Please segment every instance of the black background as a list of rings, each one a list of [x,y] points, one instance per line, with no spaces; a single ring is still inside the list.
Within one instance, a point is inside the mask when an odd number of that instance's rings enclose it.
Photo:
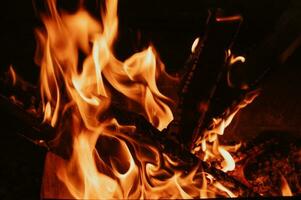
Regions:
[[[206,6],[204,2],[197,0],[184,1],[160,0],[145,1],[141,0],[119,0],[120,36],[116,49],[117,55],[123,59],[135,51],[147,47],[148,43],[153,43],[159,53],[169,72],[174,73],[182,67],[189,53],[191,45],[194,39],[202,29],[207,15]],[[251,138],[265,128],[282,129],[300,133],[301,128],[300,121],[301,111],[299,103],[301,99],[300,90],[301,76],[300,63],[301,57],[300,48],[291,57],[285,65],[275,71],[264,87],[265,89],[262,94],[253,104],[243,111],[231,127],[228,135],[238,139],[244,139]],[[16,134],[13,129],[18,123],[4,116],[0,109],[1,122],[0,131],[0,199],[29,198],[39,198],[39,196],[45,151],[33,145]],[[44,1],[40,0],[33,1],[27,0],[1,1],[0,61],[0,70],[2,74],[11,63],[20,75],[34,84],[38,83],[39,68],[34,64],[33,59],[35,47],[34,28],[42,25],[33,7],[42,8]],[[228,6],[231,10],[243,12],[245,20],[241,33],[237,40],[236,49],[243,52],[262,39],[267,34],[273,31],[273,25],[287,5],[289,1],[285,0],[267,0],[263,1],[253,0],[238,1],[233,0],[225,1],[224,6]],[[89,1],[88,9],[96,15],[101,4]],[[76,1],[59,1],[61,7],[73,9]]]

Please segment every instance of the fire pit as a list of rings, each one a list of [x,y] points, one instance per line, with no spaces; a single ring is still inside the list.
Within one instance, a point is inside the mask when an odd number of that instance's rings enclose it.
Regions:
[[[296,0],[286,4],[276,3],[272,14],[278,20],[263,30],[262,35],[258,34],[251,38],[249,32],[253,19],[244,3],[205,1],[197,4],[200,14],[188,15],[183,11],[172,20],[186,20],[192,23],[178,39],[173,23],[162,23],[165,15],[154,17],[150,22],[142,18],[132,21],[137,16],[129,12],[128,4],[110,0],[92,3],[80,1],[76,4],[50,0],[43,2],[34,2],[34,8],[40,21],[34,23],[36,44],[34,62],[38,67],[34,73],[24,72],[11,60],[12,65],[4,70],[0,78],[0,107],[6,117],[4,132],[12,132],[16,136],[10,139],[19,151],[39,157],[38,161],[25,162],[24,166],[35,166],[38,171],[32,174],[36,179],[35,183],[30,184],[23,190],[35,192],[42,198],[74,198],[78,199],[139,198],[193,198],[291,196],[301,194],[300,130],[297,126],[289,127],[290,123],[285,120],[286,115],[277,116],[285,108],[267,112],[271,116],[260,118],[260,112],[266,108],[260,104],[278,102],[270,99],[278,92],[275,84],[282,74],[297,74],[284,67],[299,64],[298,49],[300,42],[300,11],[296,8],[301,5]],[[14,197],[5,184],[1,183],[3,197]],[[185,48],[178,52],[172,49],[180,40]],[[291,91],[284,83],[279,86],[285,94]],[[4,166],[3,175],[12,161],[8,160]],[[162,41],[165,36],[170,43],[164,46]],[[147,29],[152,26],[157,28],[154,32]],[[189,7],[191,13],[195,13],[195,7]],[[135,2],[135,6],[142,6],[141,2]],[[4,146],[3,152],[12,147]],[[137,13],[144,17],[147,13]],[[293,76],[296,82],[299,76]]]

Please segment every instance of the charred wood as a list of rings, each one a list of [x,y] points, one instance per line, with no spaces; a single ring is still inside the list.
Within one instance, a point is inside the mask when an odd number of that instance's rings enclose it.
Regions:
[[[166,154],[184,166],[187,170],[200,165],[199,170],[210,173],[219,182],[228,186],[236,193],[242,196],[257,196],[257,194],[240,182],[223,172],[202,161],[181,146],[177,141],[172,138],[169,138],[165,131],[161,132],[154,127],[141,115],[120,109],[113,105],[106,114],[107,117],[114,116],[123,125],[136,125],[136,130],[130,137],[144,144],[149,144],[159,149],[161,152]],[[5,111],[5,114],[11,115],[15,120],[18,125],[19,133],[28,140],[39,146],[45,147],[50,151],[65,159],[69,158],[71,154],[70,152],[65,153],[66,149],[55,146],[51,146],[51,142],[56,135],[56,130],[52,127],[46,124],[42,124],[40,119],[24,110],[6,97],[2,95],[0,97],[0,106],[1,110]]]
[[[272,71],[285,62],[288,58],[301,44],[300,13],[300,3],[296,1],[291,1],[289,7],[285,10],[274,28],[275,31],[269,35],[247,54],[245,63],[239,63],[232,66],[227,66],[225,51],[231,47],[233,39],[236,35],[242,18],[239,20],[217,20],[221,11],[212,12],[207,24],[207,28],[205,33],[201,34],[201,43],[197,46],[196,51],[191,54],[186,64],[185,71],[180,89],[180,100],[177,112],[174,120],[169,131],[171,134],[178,133],[178,140],[188,149],[193,149],[196,141],[201,137],[205,129],[211,129],[212,119],[219,117],[226,118],[236,106],[240,104],[249,94],[254,92],[260,88],[268,78]],[[235,17],[231,19],[240,19]]]
[[[226,51],[230,48],[239,28],[242,19],[240,15],[230,16],[223,16],[222,11],[218,10],[213,10],[209,12],[209,16],[207,22],[207,27],[205,33],[201,34],[200,40],[195,49],[191,54],[186,64],[185,69],[179,90],[179,95],[180,99],[175,119],[170,127],[169,131],[171,135],[178,134],[178,139],[187,149],[191,149],[196,139],[200,136],[202,129],[207,128],[213,116],[210,112],[212,107],[219,106],[217,105],[211,105],[217,89],[221,85],[225,84],[224,79],[227,69],[227,60]],[[243,94],[240,89],[237,93]]]

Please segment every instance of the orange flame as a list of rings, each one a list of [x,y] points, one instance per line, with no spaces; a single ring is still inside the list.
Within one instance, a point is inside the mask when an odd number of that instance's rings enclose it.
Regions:
[[[238,112],[241,109],[245,107],[249,104],[258,96],[258,92],[256,91],[251,93],[250,93],[248,97],[243,100],[239,105],[235,107],[233,111],[225,118],[219,118],[213,119],[212,129],[205,130],[202,137],[197,140],[193,149],[193,153],[198,153],[202,151],[204,154],[202,158],[205,161],[211,161],[216,160],[220,161],[221,167],[220,165],[221,170],[225,172],[232,171],[235,169],[235,162],[233,158],[229,152],[234,152],[239,149],[241,144],[239,144],[232,146],[228,146],[220,145],[219,142],[218,137],[223,135],[226,127],[230,124],[234,117]]]
[[[13,67],[14,66],[9,66],[9,73],[11,77],[12,81],[12,84],[15,85],[17,81],[17,76],[15,71]]]
[[[293,194],[291,190],[287,181],[283,175],[281,175],[281,188],[282,196],[293,196]]]
[[[119,104],[130,105],[131,110],[144,115],[152,125],[160,130],[166,128],[173,118],[171,110],[167,103],[172,101],[161,92],[157,84],[158,77],[172,78],[164,72],[164,65],[159,59],[153,46],[150,46],[144,50],[133,55],[123,62],[117,59],[113,53],[114,42],[117,36],[118,25],[117,10],[117,0],[106,0],[106,8],[102,13],[102,23],[98,23],[88,12],[81,8],[74,14],[59,12],[56,8],[56,0],[48,0],[49,15],[41,15],[45,27],[36,31],[38,43],[35,60],[41,67],[40,79],[41,85],[40,89],[44,114],[44,122],[49,123],[54,127],[61,127],[60,134],[71,134],[70,141],[60,141],[65,147],[69,142],[72,146],[71,158],[65,160],[51,153],[47,155],[44,175],[42,197],[47,198],[76,198],[81,199],[142,198],[195,198],[221,196],[236,196],[224,186],[214,180],[210,174],[203,176],[202,185],[197,179],[200,173],[198,167],[191,169],[188,173],[183,170],[176,170],[178,163],[151,145],[141,144],[131,138],[126,134],[135,131],[135,126],[122,126],[113,118],[105,118],[104,114],[115,101],[113,97],[116,92],[120,94]],[[220,134],[231,120],[227,119],[226,121],[217,121],[218,126],[215,133]],[[225,158],[229,157],[225,147],[220,146],[217,151]],[[233,169],[233,164],[224,163],[225,171]],[[79,51],[86,56],[83,61],[79,60]],[[54,142],[57,146],[58,140],[65,137],[61,135]],[[207,183],[210,176],[212,181]]]

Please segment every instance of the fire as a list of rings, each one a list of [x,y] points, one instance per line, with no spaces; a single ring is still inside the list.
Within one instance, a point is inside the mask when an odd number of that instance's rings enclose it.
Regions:
[[[241,109],[245,107],[253,101],[258,95],[258,90],[253,92],[249,93],[247,97],[237,106],[230,113],[227,117],[215,118],[212,123],[212,128],[204,131],[203,136],[196,141],[192,151],[196,154],[201,154],[202,159],[209,162],[216,161],[220,161],[220,166],[216,166],[225,172],[232,171],[235,169],[235,162],[233,158],[229,152],[235,152],[239,149],[241,145],[240,143],[236,145],[232,146],[228,146],[220,145],[218,137],[223,135],[226,127],[230,124],[234,117],[239,111]]]
[[[200,38],[199,37],[195,39],[193,43],[191,48],[191,52],[194,53],[197,46],[200,41]]]
[[[135,126],[121,126],[115,118],[109,117],[105,114],[114,104],[121,104],[142,115],[157,129],[162,130],[174,119],[169,104],[173,101],[160,92],[157,80],[160,76],[169,80],[173,80],[164,70],[164,65],[159,59],[154,47],[150,46],[144,50],[133,55],[124,61],[118,60],[114,55],[114,44],[118,31],[117,0],[107,0],[105,8],[101,14],[102,18],[102,24],[95,20],[84,8],[80,8],[75,14],[65,13],[56,9],[56,0],[48,0],[49,14],[41,15],[45,27],[36,30],[38,44],[36,54],[36,62],[41,66],[40,81],[40,90],[44,114],[44,122],[58,129],[58,135],[51,145],[58,150],[66,148],[70,144],[70,157],[65,159],[59,157],[52,153],[48,153],[45,165],[42,196],[46,198],[110,199],[115,198],[196,198],[222,196],[236,197],[233,193],[211,176],[198,167],[182,170],[177,169],[178,163],[149,144],[143,144],[132,139],[127,133],[135,132]],[[230,147],[218,145],[217,135],[221,135],[239,109],[237,109],[227,120],[215,119],[215,130],[206,133],[201,143],[203,149],[206,153],[205,160],[217,154],[224,158],[222,165],[224,171],[234,170],[235,164],[229,153]],[[84,61],[79,59],[79,51],[85,55]],[[116,100],[116,92],[120,97]],[[206,144],[212,141],[213,145]],[[200,41],[196,40],[194,46]]]
[[[239,63],[244,63],[246,59],[244,58],[246,57],[240,56],[234,56],[231,51],[230,48],[226,53],[226,55],[229,60],[228,63],[229,61],[229,65],[230,69],[235,63],[241,62]],[[230,73],[231,75],[230,70],[228,70],[227,77],[227,82],[230,87],[234,87],[234,85],[231,80]],[[248,89],[248,86],[247,85],[243,85],[241,89]]]
[[[17,76],[15,71],[12,65],[11,67],[10,65],[9,69],[9,73],[12,80],[12,85],[15,85],[17,80]]]
[[[291,190],[287,181],[283,175],[281,175],[281,188],[282,196],[293,196],[293,194]]]

